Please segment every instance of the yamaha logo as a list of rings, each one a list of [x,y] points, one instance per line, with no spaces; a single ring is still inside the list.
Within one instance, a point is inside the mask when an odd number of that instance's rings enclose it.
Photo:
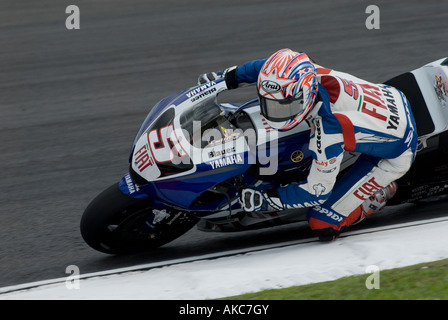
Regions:
[[[304,156],[303,152],[299,150],[294,151],[291,155],[291,160],[296,163],[297,163],[303,160]]]
[[[280,91],[281,90],[281,86],[277,83],[269,80],[264,80],[261,85],[262,89],[267,92],[271,93],[275,93]]]

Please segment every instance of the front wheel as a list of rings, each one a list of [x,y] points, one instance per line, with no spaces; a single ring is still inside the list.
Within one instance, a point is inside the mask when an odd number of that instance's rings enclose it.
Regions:
[[[148,215],[153,211],[151,199],[136,199],[125,195],[119,190],[118,183],[109,187],[92,200],[84,212],[80,225],[81,234],[85,242],[93,248],[101,252],[112,254],[122,254],[146,251],[156,248],[177,238],[188,231],[198,222],[198,218],[181,211],[172,212],[164,225],[150,232],[145,226]]]

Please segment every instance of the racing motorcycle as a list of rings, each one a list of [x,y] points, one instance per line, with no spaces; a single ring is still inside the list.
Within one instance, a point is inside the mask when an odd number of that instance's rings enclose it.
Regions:
[[[179,237],[196,225],[199,230],[225,232],[263,228],[305,220],[307,208],[293,208],[272,212],[264,211],[244,212],[239,201],[239,191],[248,186],[266,189],[306,179],[312,160],[308,147],[310,131],[308,125],[303,122],[291,130],[282,133],[272,129],[261,114],[257,98],[244,103],[218,103],[218,94],[227,89],[224,78],[213,81],[184,90],[161,100],[150,110],[135,138],[129,160],[129,172],[91,201],[85,210],[80,225],[82,237],[92,248],[105,253],[121,254],[154,249]],[[394,205],[410,202],[414,202],[448,193],[448,84],[448,58],[444,58],[388,80],[385,84],[400,89],[410,101],[416,122],[419,139],[416,160],[408,173],[397,181],[398,191],[386,205]],[[357,153],[345,152],[340,175],[344,174],[357,158]]]

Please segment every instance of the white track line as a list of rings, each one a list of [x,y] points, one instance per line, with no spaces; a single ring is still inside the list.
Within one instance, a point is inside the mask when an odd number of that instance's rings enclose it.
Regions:
[[[84,274],[79,276],[80,279],[84,279],[138,271],[142,271],[151,269],[204,260],[218,259],[224,257],[245,254],[253,252],[290,246],[309,243],[318,242],[317,238],[311,238],[307,239],[304,239],[254,247],[227,251],[196,256],[171,260],[139,265],[134,266]],[[441,217],[432,219],[409,222],[385,226],[354,231],[349,231],[344,233],[341,238],[362,234],[374,233],[396,229],[414,227],[422,225],[448,221],[448,217]],[[28,283],[0,288],[0,294],[2,294],[44,286],[57,283],[66,283],[67,277],[62,278],[59,278]]]

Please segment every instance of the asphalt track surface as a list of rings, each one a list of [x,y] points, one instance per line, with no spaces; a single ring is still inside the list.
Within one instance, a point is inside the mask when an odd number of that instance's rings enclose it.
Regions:
[[[65,26],[67,1],[24,1],[2,0],[0,7],[0,287],[66,276],[66,266],[76,265],[85,273],[270,243],[293,240],[310,235],[306,225],[297,225],[245,233],[220,234],[199,232],[195,229],[153,253],[118,257],[96,252],[84,243],[79,233],[79,222],[84,209],[96,194],[121,178],[127,171],[129,154],[134,136],[151,106],[161,98],[194,85],[199,74],[266,57],[283,47],[306,52],[322,65],[350,73],[374,82],[382,82],[394,76],[448,55],[448,1],[375,1],[380,10],[380,30],[368,30],[365,25],[367,1],[341,1],[317,0],[310,2],[292,1],[131,1],[75,1],[81,11],[80,30],[67,30]],[[384,215],[365,222],[365,226],[377,225],[448,214],[448,202],[421,206],[408,205],[388,210]]]

